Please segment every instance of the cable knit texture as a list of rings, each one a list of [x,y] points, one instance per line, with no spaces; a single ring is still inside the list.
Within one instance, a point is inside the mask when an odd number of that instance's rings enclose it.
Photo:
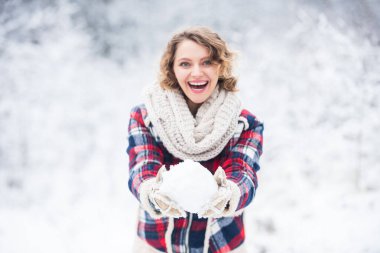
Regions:
[[[155,131],[169,152],[181,160],[190,159],[196,161],[205,161],[214,158],[220,153],[237,130],[239,117],[241,110],[241,105],[240,101],[234,93],[217,87],[211,95],[199,108],[195,117],[195,119],[191,113],[182,92],[178,90],[164,90],[159,85],[155,85],[147,89],[146,96],[146,106],[148,113],[148,120],[153,124]]]

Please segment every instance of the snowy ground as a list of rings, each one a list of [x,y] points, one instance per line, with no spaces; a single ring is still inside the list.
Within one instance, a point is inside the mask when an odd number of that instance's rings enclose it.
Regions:
[[[99,2],[99,9],[83,8],[87,1],[51,1],[57,4],[45,9],[38,5],[45,2],[41,0],[30,11],[18,0],[8,16],[4,14],[5,6],[0,13],[0,247],[1,253],[46,252],[83,253],[92,252],[130,252],[135,230],[137,202],[127,189],[128,161],[125,151],[128,118],[131,107],[142,101],[141,89],[155,80],[160,51],[171,32],[193,23],[190,18],[176,15],[186,10],[195,10],[198,5],[184,3],[173,6],[174,10],[133,1],[137,9],[132,12],[118,0],[105,7]],[[376,33],[366,36],[343,20],[332,20],[334,12],[319,13],[317,7],[302,9],[294,2],[286,11],[258,0],[257,4],[237,4],[233,9],[223,3],[214,9],[215,13],[197,14],[194,22],[214,26],[240,54],[237,69],[240,79],[240,95],[246,107],[265,122],[264,154],[259,175],[259,189],[255,200],[246,213],[247,244],[250,252],[314,253],[319,252],[380,253],[380,157],[377,150],[379,145],[380,53]],[[113,31],[113,24],[127,17],[131,30]],[[78,20],[77,13],[93,21],[88,24]],[[112,32],[86,29],[92,25]],[[107,14],[109,27],[101,18]],[[239,14],[246,22],[234,19]],[[273,19],[275,13],[284,14]],[[372,8],[380,7],[373,2]]]

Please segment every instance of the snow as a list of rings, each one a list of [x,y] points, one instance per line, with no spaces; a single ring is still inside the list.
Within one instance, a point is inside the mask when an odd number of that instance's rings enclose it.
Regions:
[[[171,33],[189,25],[200,24],[214,27],[232,48],[239,51],[236,72],[239,78],[239,94],[245,107],[264,121],[264,153],[260,161],[261,169],[257,174],[259,186],[254,201],[245,211],[246,244],[249,252],[315,253],[319,252],[380,253],[380,158],[378,150],[380,143],[380,98],[379,1],[373,1],[236,1],[233,6],[229,1],[182,1],[167,0],[162,2],[129,0],[99,1],[90,5],[85,0],[29,1],[1,1],[0,16],[0,253],[46,252],[83,253],[90,252],[130,252],[136,232],[138,202],[128,190],[128,159],[125,153],[129,110],[142,101],[142,89],[156,80],[160,56]]]
[[[163,173],[163,181],[160,187],[160,192],[169,197],[185,210],[192,213],[198,213],[205,205],[209,203],[218,191],[218,186],[212,174],[199,163],[191,160],[186,160],[178,164],[170,166],[170,170]]]

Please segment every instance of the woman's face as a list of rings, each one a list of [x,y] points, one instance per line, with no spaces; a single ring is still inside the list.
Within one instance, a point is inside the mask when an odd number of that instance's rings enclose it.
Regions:
[[[173,69],[177,80],[182,90],[188,99],[188,104],[193,113],[202,103],[208,99],[213,92],[217,84],[219,73],[220,65],[212,62],[210,56],[209,49],[191,40],[183,40],[178,46],[175,55]]]

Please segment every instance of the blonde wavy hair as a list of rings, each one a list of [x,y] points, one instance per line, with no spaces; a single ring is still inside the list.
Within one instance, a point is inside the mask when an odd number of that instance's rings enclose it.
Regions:
[[[232,73],[232,66],[235,54],[228,49],[226,43],[219,36],[219,35],[208,28],[204,27],[192,27],[178,33],[176,33],[168,43],[160,62],[159,84],[164,89],[180,89],[179,85],[174,73],[173,66],[177,48],[180,43],[185,40],[191,40],[200,45],[204,46],[209,49],[211,61],[220,64],[220,74],[218,80],[218,84],[224,89],[228,91],[237,91],[236,87],[237,79]]]

